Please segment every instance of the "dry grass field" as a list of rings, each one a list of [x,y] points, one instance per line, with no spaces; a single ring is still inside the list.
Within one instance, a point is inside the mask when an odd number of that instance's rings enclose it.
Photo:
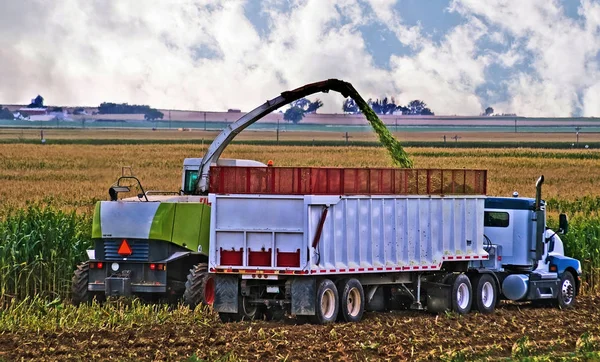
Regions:
[[[122,166],[132,166],[135,174],[141,179],[146,190],[178,190],[181,182],[181,167],[184,157],[202,157],[207,146],[183,144],[161,145],[82,145],[0,144],[0,198],[4,205],[22,206],[29,201],[53,201],[54,205],[66,208],[76,208],[81,211],[88,211],[95,201],[107,199],[107,189],[120,175]],[[460,168],[488,170],[488,195],[509,195],[516,190],[522,195],[533,196],[535,179],[542,174],[546,177],[543,196],[569,200],[588,195],[596,195],[600,181],[600,151],[589,150],[467,149],[409,148],[408,152],[414,159],[416,168]],[[392,167],[391,159],[384,148],[368,147],[257,146],[253,145],[230,145],[222,157],[253,159],[264,162],[271,159],[278,166]]]

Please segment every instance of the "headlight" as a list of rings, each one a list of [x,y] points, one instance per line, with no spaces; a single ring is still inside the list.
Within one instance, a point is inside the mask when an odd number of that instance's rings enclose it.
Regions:
[[[115,262],[111,264],[111,269],[116,272],[117,271],[118,271],[120,266],[119,265],[119,264]]]

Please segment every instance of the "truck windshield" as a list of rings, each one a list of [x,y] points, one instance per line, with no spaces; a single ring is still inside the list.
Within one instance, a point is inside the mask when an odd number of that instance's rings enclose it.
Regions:
[[[185,175],[184,190],[183,190],[185,194],[191,194],[194,192],[194,188],[196,181],[198,177],[198,171],[196,170],[186,170]]]

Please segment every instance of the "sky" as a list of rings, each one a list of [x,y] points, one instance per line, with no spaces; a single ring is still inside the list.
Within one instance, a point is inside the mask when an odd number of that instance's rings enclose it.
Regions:
[[[398,105],[416,99],[423,100],[437,115],[478,115],[489,105],[498,113],[515,113],[522,116],[543,117],[600,116],[600,0],[232,0],[228,1],[208,0],[113,0],[1,0],[0,5],[0,104],[27,103],[40,93],[48,104],[68,106],[96,106],[103,101],[146,105],[158,108],[220,111],[235,108],[248,111],[283,91],[328,78],[343,79],[353,84],[364,98],[394,97]],[[341,113],[342,97],[338,94],[320,94],[325,105],[319,112]]]

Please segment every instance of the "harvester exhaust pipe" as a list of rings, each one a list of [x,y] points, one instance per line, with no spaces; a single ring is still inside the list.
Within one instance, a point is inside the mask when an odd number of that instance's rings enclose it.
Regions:
[[[541,208],[542,185],[544,181],[544,177],[542,174],[538,179],[536,183],[535,213],[536,215],[536,233],[535,256],[534,264],[535,266],[540,259],[541,261],[544,251],[544,245],[545,223],[545,211]]]

